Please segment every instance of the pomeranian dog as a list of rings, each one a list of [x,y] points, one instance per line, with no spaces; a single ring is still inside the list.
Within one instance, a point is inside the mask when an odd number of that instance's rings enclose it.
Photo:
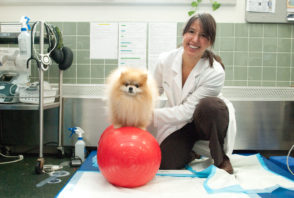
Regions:
[[[127,126],[137,127],[145,130],[150,123],[152,118],[152,114],[158,94],[157,86],[153,79],[145,70],[133,68],[128,68],[119,68],[114,71],[110,75],[107,79],[107,95],[108,111],[109,119],[114,128],[118,128],[122,127]]]

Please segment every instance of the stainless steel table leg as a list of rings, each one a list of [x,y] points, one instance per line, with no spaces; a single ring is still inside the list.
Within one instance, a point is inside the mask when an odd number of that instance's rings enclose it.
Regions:
[[[63,82],[63,71],[61,70],[59,70],[59,123],[58,146],[57,148],[58,152],[58,156],[61,157],[64,155],[64,149],[62,145],[62,138],[63,122],[63,96],[62,98],[63,92],[62,88]]]
[[[40,133],[40,138],[39,153],[39,157],[37,161],[37,164],[35,168],[35,172],[38,174],[42,173],[44,163],[43,152],[43,140],[44,118],[44,97],[43,99],[44,93],[44,87],[43,83],[44,77],[43,69],[43,64],[41,61],[41,66],[39,69],[39,123],[40,129],[39,127]],[[45,22],[41,21],[40,26],[40,53],[42,54],[44,50],[44,23]]]

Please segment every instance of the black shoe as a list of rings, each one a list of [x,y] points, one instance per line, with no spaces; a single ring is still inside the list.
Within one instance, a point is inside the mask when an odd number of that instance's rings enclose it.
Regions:
[[[219,168],[224,170],[230,174],[233,174],[233,168],[229,159],[226,155],[223,161],[218,167]]]

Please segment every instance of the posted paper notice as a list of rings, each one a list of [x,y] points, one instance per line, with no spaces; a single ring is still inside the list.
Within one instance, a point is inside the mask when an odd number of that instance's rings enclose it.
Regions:
[[[125,66],[146,69],[146,54],[147,48],[146,50],[147,44],[147,24],[145,23],[120,23],[119,26],[119,48],[118,46],[119,52],[119,58],[118,62],[119,66]]]
[[[155,65],[159,55],[164,52],[166,52],[176,48],[177,37],[177,24],[175,23],[150,23],[149,25],[148,50],[148,72],[153,73]]]
[[[90,26],[90,59],[117,59],[118,55],[118,23],[91,23]]]

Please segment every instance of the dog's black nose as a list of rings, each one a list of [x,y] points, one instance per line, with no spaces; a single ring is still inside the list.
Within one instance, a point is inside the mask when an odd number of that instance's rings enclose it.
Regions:
[[[133,87],[129,87],[129,92],[132,93],[133,91]]]

